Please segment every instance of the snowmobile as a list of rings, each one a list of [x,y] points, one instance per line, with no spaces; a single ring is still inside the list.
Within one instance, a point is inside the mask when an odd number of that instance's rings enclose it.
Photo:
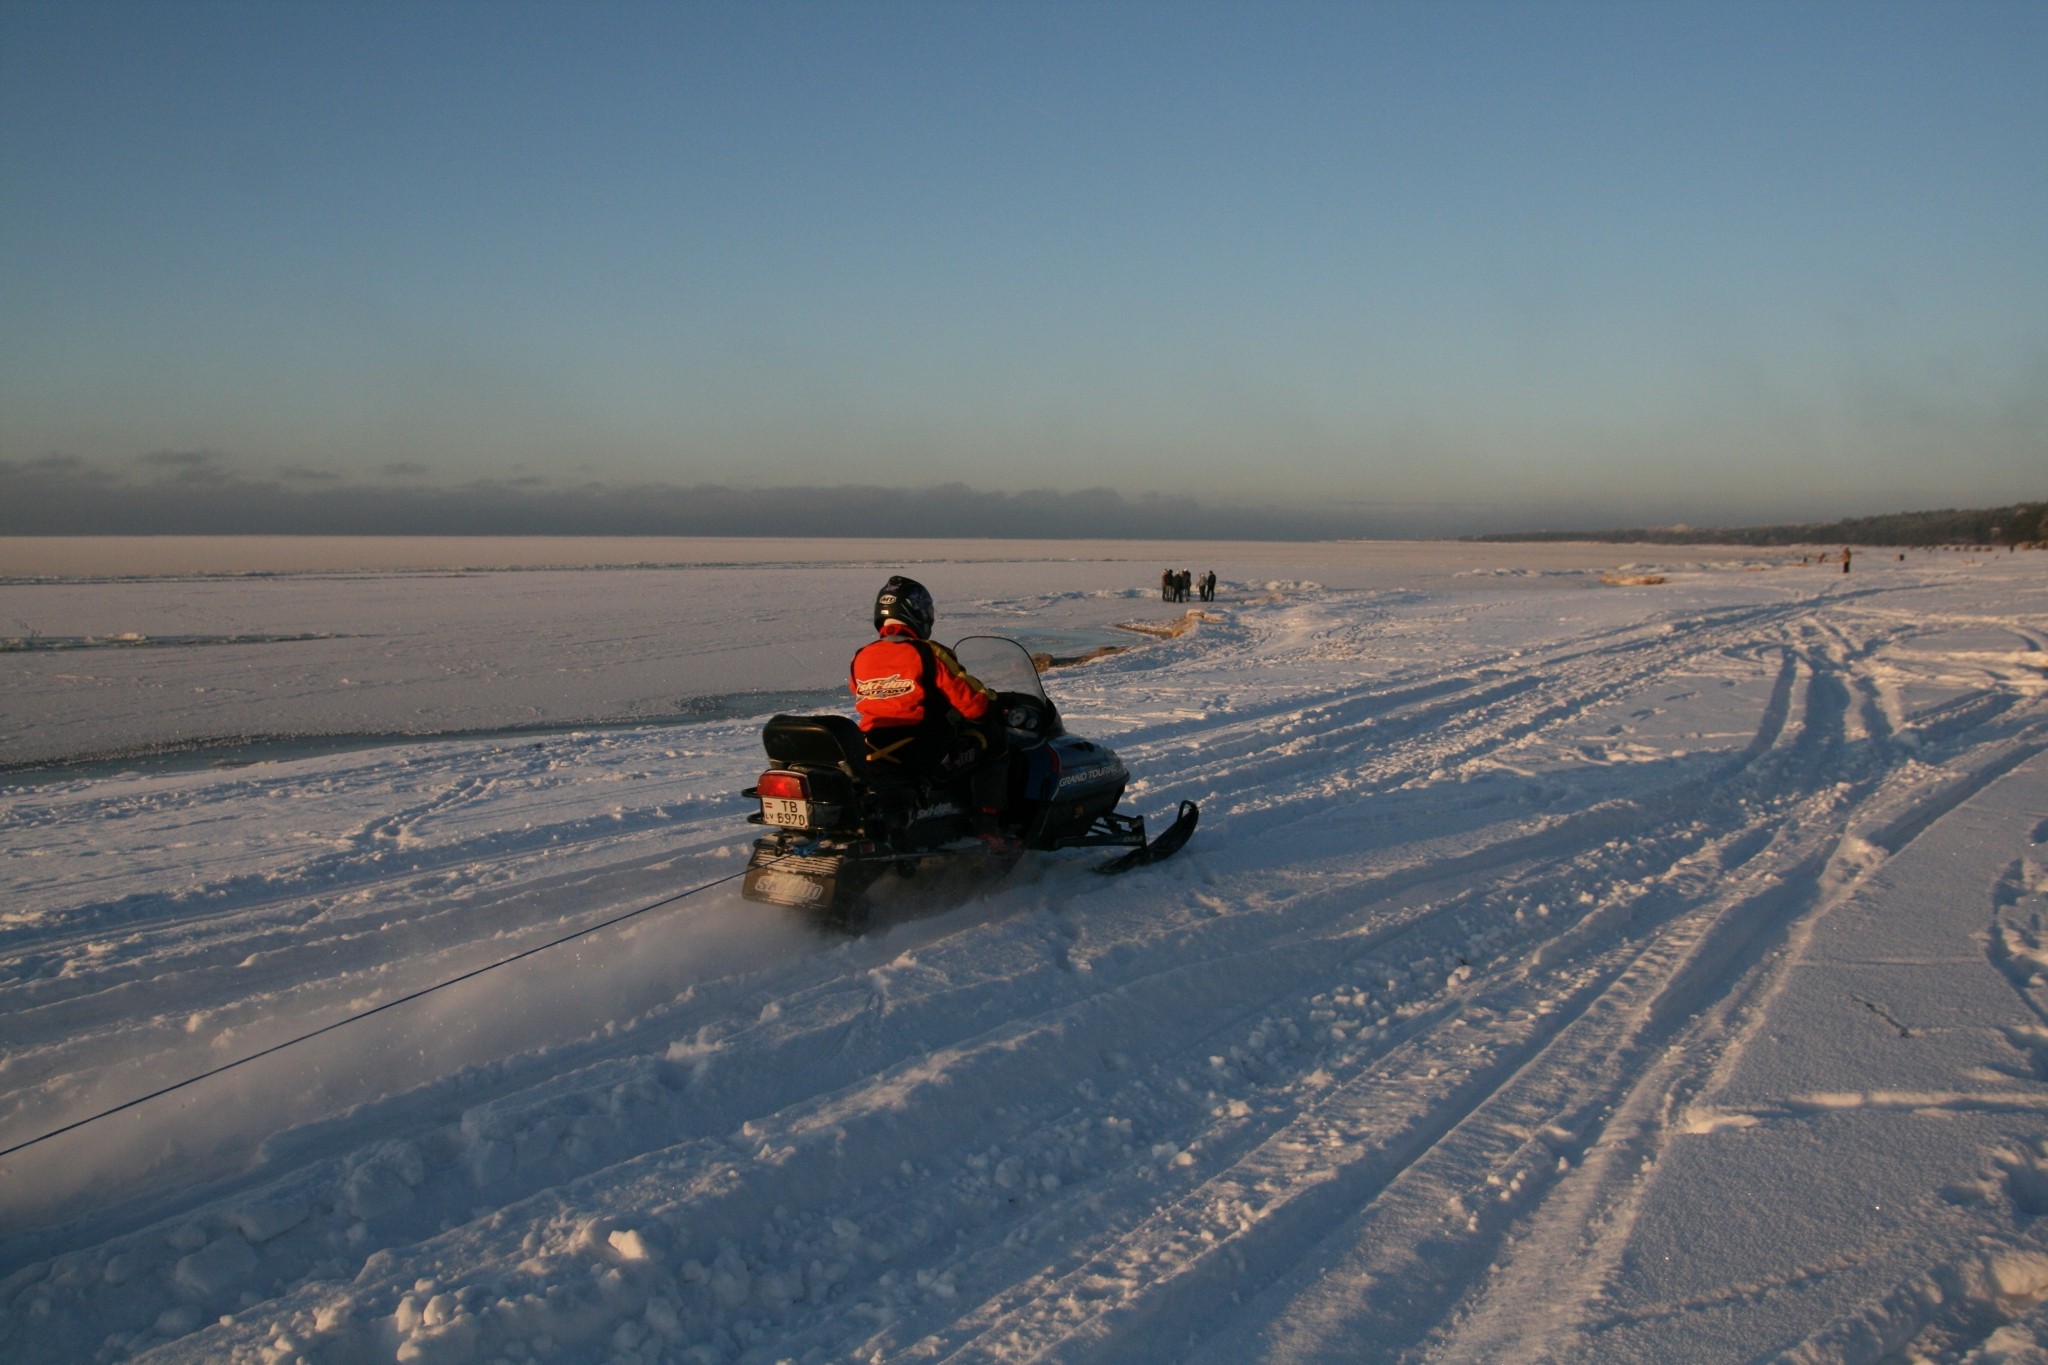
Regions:
[[[866,923],[865,893],[885,871],[913,872],[924,860],[978,855],[1000,859],[1023,852],[1114,846],[1128,851],[1094,869],[1111,874],[1160,861],[1184,845],[1200,817],[1195,803],[1183,800],[1170,827],[1148,840],[1143,815],[1117,811],[1129,774],[1114,750],[1067,732],[1027,649],[1008,637],[978,636],[961,640],[953,651],[963,666],[993,691],[1011,747],[1004,826],[1016,835],[993,850],[975,835],[969,773],[919,774],[880,760],[853,719],[837,714],[775,715],[761,736],[771,766],[744,795],[761,803],[748,822],[773,830],[757,841],[741,885],[744,899],[802,909],[828,924],[857,929]]]

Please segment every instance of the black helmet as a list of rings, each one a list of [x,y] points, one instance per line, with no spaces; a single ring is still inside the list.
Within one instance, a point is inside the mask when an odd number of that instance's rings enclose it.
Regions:
[[[912,579],[898,575],[892,576],[879,592],[874,606],[874,626],[879,631],[885,621],[895,621],[907,625],[921,638],[929,638],[936,616],[932,595],[922,584]]]

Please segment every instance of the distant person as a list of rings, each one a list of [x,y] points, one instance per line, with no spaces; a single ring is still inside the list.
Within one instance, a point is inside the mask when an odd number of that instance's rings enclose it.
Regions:
[[[1206,573],[1204,583],[1203,601],[1213,602],[1215,598],[1217,579],[1215,572],[1211,570]]]
[[[1174,575],[1172,569],[1164,569],[1161,575],[1161,600],[1169,603],[1172,599],[1174,585]]]
[[[1842,553],[1842,571],[1845,575],[1851,572],[1851,549],[1845,546]]]

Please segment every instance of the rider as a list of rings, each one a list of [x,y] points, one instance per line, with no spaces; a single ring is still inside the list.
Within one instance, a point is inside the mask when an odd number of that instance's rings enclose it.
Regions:
[[[962,667],[951,651],[929,638],[936,614],[932,595],[921,583],[900,575],[891,577],[876,596],[873,618],[878,638],[855,653],[849,679],[873,762],[894,763],[935,776],[972,769],[971,794],[976,807],[975,832],[986,839],[998,838],[1007,777],[1008,747],[994,693]]]

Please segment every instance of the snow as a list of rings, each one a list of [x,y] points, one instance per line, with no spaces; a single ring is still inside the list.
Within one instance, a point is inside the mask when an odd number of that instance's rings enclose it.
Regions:
[[[1854,575],[1731,550],[1646,561],[1643,547],[739,542],[511,545],[153,545],[141,566],[3,544],[0,761],[18,765],[0,789],[0,1148],[0,1246],[0,1354],[11,1361],[1669,1360],[2033,1360],[2048,1342],[2048,555],[1860,555]],[[1072,729],[1115,746],[1135,775],[1127,805],[1163,821],[1182,797],[1203,804],[1201,829],[1172,861],[1110,880],[1079,852],[885,883],[879,927],[851,940],[736,896],[763,715],[831,698],[880,573],[908,566],[939,593],[942,629],[1131,646],[1048,677]],[[1116,631],[1182,618],[1151,586],[1166,563],[1219,572],[1221,599],[1181,635]]]

